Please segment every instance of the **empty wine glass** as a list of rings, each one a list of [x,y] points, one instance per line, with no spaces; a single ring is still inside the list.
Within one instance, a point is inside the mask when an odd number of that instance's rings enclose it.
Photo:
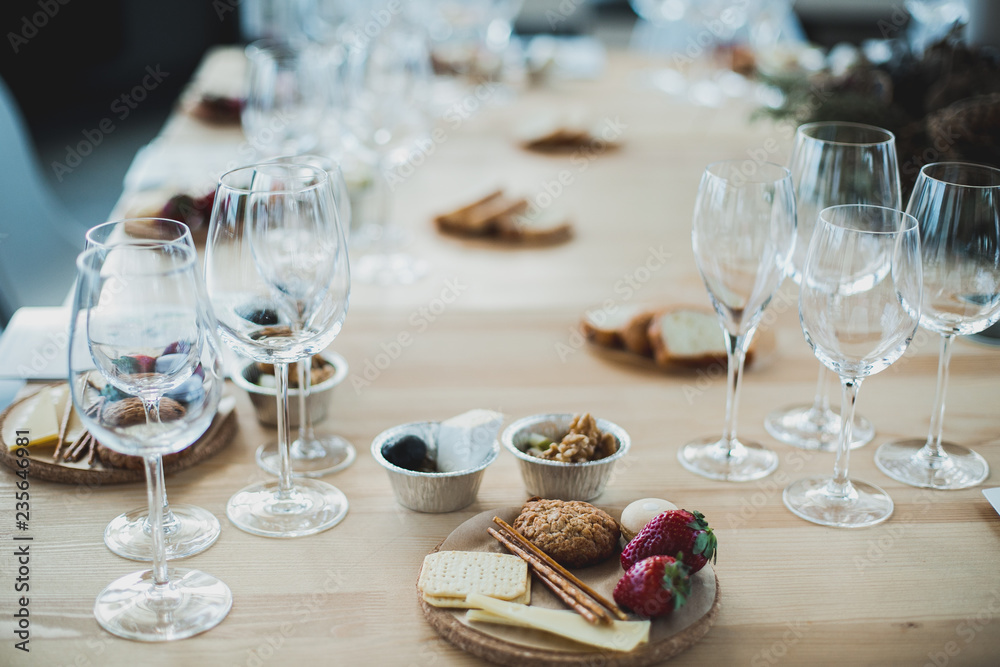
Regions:
[[[843,389],[842,429],[832,478],[806,478],[790,484],[783,492],[783,501],[793,513],[811,522],[834,527],[862,527],[876,524],[888,519],[894,509],[892,499],[879,487],[848,477],[851,432],[858,389],[865,378],[886,369],[904,353],[915,333],[920,314],[921,294],[920,237],[916,219],[895,209],[866,205],[839,205],[822,210],[802,270],[799,306],[800,321],[806,339],[820,362],[840,376]]]
[[[194,569],[167,568],[163,525],[162,456],[185,449],[204,433],[215,416],[224,381],[214,319],[198,269],[196,252],[184,244],[140,245],[127,244],[89,248],[77,259],[78,277],[70,329],[70,383],[72,399],[84,425],[104,446],[123,454],[143,457],[145,467],[153,569],[131,573],[110,583],[95,599],[94,615],[101,626],[116,636],[145,641],[162,641],[186,638],[215,626],[227,615],[233,601],[229,587],[213,576]]]
[[[162,492],[163,522],[166,559],[184,558],[202,552],[217,540],[221,532],[220,522],[212,513],[198,506],[187,504],[176,504],[171,507],[166,500],[162,461],[157,467],[160,478],[157,488]],[[120,244],[139,244],[145,246],[180,244],[194,251],[195,247],[188,227],[177,221],[153,218],[139,218],[107,222],[91,228],[86,235],[86,247],[100,247],[106,250]],[[146,508],[138,508],[116,516],[107,526],[104,535],[104,542],[112,552],[125,558],[144,561],[152,560],[151,526]]]
[[[250,145],[262,154],[267,156],[299,153],[313,149],[318,144],[322,123],[330,100],[330,53],[318,46],[301,40],[295,43],[264,38],[247,45],[246,101],[241,116],[242,127]]]
[[[874,126],[840,122],[819,122],[801,125],[796,132],[790,169],[796,193],[798,239],[793,259],[793,279],[800,284],[805,257],[820,211],[827,207],[842,204],[867,204],[900,209],[900,187],[894,134]],[[840,416],[830,408],[827,368],[821,364],[813,403],[774,410],[765,418],[765,427],[774,438],[793,447],[834,452],[841,432]],[[855,416],[851,444],[852,448],[864,445],[874,437],[874,426],[863,417]]]
[[[347,312],[350,284],[347,250],[328,176],[323,169],[304,164],[263,163],[235,169],[221,176],[211,218],[206,255],[206,279],[209,296],[215,306],[222,338],[238,352],[259,362],[272,363],[275,369],[280,466],[279,479],[250,485],[233,495],[226,506],[229,519],[243,531],[270,537],[296,537],[321,532],[341,522],[348,509],[347,499],[338,488],[316,479],[292,478],[288,418],[288,365],[306,359],[330,346],[342,327]]]
[[[311,386],[312,363],[298,363],[298,437],[291,443],[290,454],[293,475],[317,477],[340,471],[349,466],[356,459],[356,450],[346,438],[336,434],[316,435],[309,408],[309,398]],[[350,229],[351,207],[346,184],[339,165],[331,158],[319,155],[301,155],[297,156],[284,156],[270,161],[281,164],[307,164],[324,170],[327,174],[333,189],[336,213],[341,227],[345,232]],[[280,474],[280,453],[277,441],[260,445],[256,452],[257,463],[263,469],[274,474]]]
[[[943,422],[951,345],[956,336],[980,332],[1000,319],[1000,180],[1000,170],[981,165],[957,163],[934,163],[922,167],[906,210],[915,216],[920,226],[923,264],[923,297],[920,325],[942,336],[936,390],[928,437],[884,443],[876,452],[875,463],[889,477],[913,486],[940,489],[960,489],[977,485],[987,478],[989,471],[987,460],[969,448],[942,441]]]
[[[759,444],[741,441],[736,437],[739,395],[746,352],[764,310],[785,277],[795,240],[795,205],[790,174],[786,168],[768,163],[756,165],[750,174],[740,171],[746,162],[733,160],[709,164],[702,177],[695,206],[692,238],[696,262],[724,331],[728,360],[726,423],[721,439],[716,437],[703,438],[683,446],[677,454],[684,468],[709,478],[732,481],[748,481],[766,476],[778,466],[777,455]]]
[[[429,133],[428,97],[431,75],[428,37],[424,28],[408,18],[405,12],[396,16],[354,56],[351,75],[354,81],[349,126],[358,137],[363,137],[378,154],[378,169],[372,186],[378,207],[371,207],[372,223],[364,225],[367,239],[351,239],[357,251],[353,269],[355,279],[360,282],[388,285],[411,284],[426,275],[428,267],[426,260],[414,256],[405,249],[411,235],[398,226],[393,208],[393,190],[410,175],[406,168],[414,169],[428,157],[418,146],[418,141],[424,140],[423,150],[430,144]]]

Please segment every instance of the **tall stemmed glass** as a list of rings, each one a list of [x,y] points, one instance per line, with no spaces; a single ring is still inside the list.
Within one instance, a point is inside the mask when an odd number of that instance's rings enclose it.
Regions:
[[[800,284],[806,254],[820,211],[827,207],[842,204],[866,204],[901,209],[900,187],[894,134],[874,126],[841,122],[820,122],[802,125],[797,129],[790,168],[795,186],[798,217],[798,235],[793,266],[793,279]],[[765,426],[769,433],[781,442],[805,449],[835,451],[841,430],[840,416],[830,408],[827,369],[821,364],[813,404],[798,405],[774,411],[765,418]],[[874,437],[874,426],[863,417],[855,416],[851,444],[852,449],[864,445]]]
[[[93,612],[100,625],[116,636],[145,641],[162,641],[185,638],[214,627],[227,615],[233,600],[228,586],[213,576],[197,570],[167,568],[163,527],[162,456],[185,449],[204,433],[216,413],[224,382],[214,320],[198,269],[196,253],[184,244],[148,245],[119,244],[109,248],[91,247],[78,258],[78,277],[70,330],[69,381],[74,405],[87,429],[104,445],[123,454],[144,457],[152,550],[152,569],[131,573],[110,583],[97,597]]]
[[[234,525],[247,532],[270,537],[297,537],[319,532],[340,523],[348,509],[347,499],[338,488],[315,479],[299,478],[293,481],[289,448],[288,401],[288,364],[306,359],[328,347],[340,331],[347,313],[350,284],[347,247],[338,218],[327,172],[309,165],[265,163],[238,168],[221,176],[211,218],[206,256],[206,281],[224,339],[239,352],[259,362],[275,364],[280,479],[251,485],[231,496],[226,513]]]
[[[989,471],[987,460],[969,448],[941,441],[951,346],[955,336],[980,332],[1000,319],[1000,170],[985,166],[959,163],[937,163],[923,166],[906,210],[918,219],[921,231],[924,287],[920,324],[942,336],[934,405],[927,440],[915,439],[884,443],[876,452],[875,463],[889,477],[913,486],[941,489],[960,489],[977,485],[987,478]]]
[[[156,486],[162,492],[163,522],[166,559],[188,557],[204,551],[218,539],[222,529],[218,520],[211,512],[191,504],[168,505],[163,477],[163,461],[156,467],[161,478]],[[149,247],[160,245],[180,245],[196,251],[188,226],[176,221],[153,218],[138,218],[107,222],[91,228],[86,235],[86,248],[98,247],[108,250],[119,244],[137,244]],[[104,533],[105,544],[114,553],[125,558],[144,561],[152,560],[151,524],[146,508],[138,508],[118,515],[108,524]]]
[[[879,487],[848,477],[851,432],[858,390],[863,379],[888,367],[904,353],[915,333],[920,314],[921,296],[920,237],[916,219],[895,209],[866,205],[840,205],[823,210],[811,241],[803,269],[799,306],[800,321],[806,339],[820,362],[840,376],[843,389],[842,429],[832,478],[806,478],[790,484],[783,492],[783,501],[793,513],[811,522],[834,527],[861,527],[881,523],[893,513],[893,500]]]
[[[290,452],[293,475],[318,477],[340,471],[351,465],[356,457],[356,450],[346,438],[332,433],[318,436],[315,432],[309,408],[309,398],[311,387],[311,362],[296,364],[298,372],[298,437],[291,443]],[[336,206],[335,210],[340,224],[345,233],[350,229],[351,207],[346,184],[340,168],[336,161],[326,156],[308,154],[296,156],[284,156],[270,161],[282,164],[306,164],[325,170],[330,181]],[[274,474],[280,474],[280,453],[277,441],[259,446],[256,452],[257,463],[263,469]]]
[[[703,438],[682,446],[677,455],[684,468],[709,478],[732,481],[748,481],[766,476],[778,466],[777,455],[759,444],[741,441],[736,437],[739,395],[746,352],[764,310],[786,275],[795,240],[795,204],[790,174],[786,168],[768,163],[757,165],[750,175],[741,171],[745,161],[724,161],[709,165],[702,176],[695,207],[692,239],[696,262],[723,328],[728,356],[728,377],[726,423],[722,436]]]

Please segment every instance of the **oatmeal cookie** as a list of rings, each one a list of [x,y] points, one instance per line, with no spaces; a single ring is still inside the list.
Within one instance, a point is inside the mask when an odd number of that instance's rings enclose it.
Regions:
[[[597,564],[614,555],[619,541],[620,531],[617,522],[605,512],[585,502],[552,500],[533,497],[526,502],[512,527],[559,563],[570,568],[584,567]]]

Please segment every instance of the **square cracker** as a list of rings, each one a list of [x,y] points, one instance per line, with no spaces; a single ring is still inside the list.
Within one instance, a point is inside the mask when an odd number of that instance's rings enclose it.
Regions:
[[[526,593],[530,575],[525,561],[514,555],[486,552],[443,551],[426,555],[417,585],[419,590],[426,595],[436,598],[442,597],[463,599],[470,593],[474,592],[504,600],[511,600]]]
[[[451,608],[473,608],[467,603],[465,598],[447,597],[431,596],[423,593],[423,599],[429,604],[436,607]],[[531,600],[530,577],[529,584],[523,594],[506,601],[525,605],[529,605]]]

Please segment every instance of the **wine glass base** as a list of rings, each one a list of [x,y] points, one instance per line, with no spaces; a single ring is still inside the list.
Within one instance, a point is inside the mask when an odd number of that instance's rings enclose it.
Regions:
[[[227,516],[236,527],[249,533],[267,537],[299,537],[318,533],[337,525],[346,516],[349,506],[346,496],[336,487],[315,479],[299,478],[295,482],[287,499],[279,497],[279,481],[262,482],[244,488],[232,496],[227,505]]]
[[[227,585],[213,576],[197,570],[181,569],[168,569],[169,583],[159,587],[153,582],[151,570],[135,572],[120,578],[108,585],[97,597],[94,608],[94,615],[99,624],[111,634],[128,639],[151,642],[177,640],[193,636],[214,627],[226,617],[232,607],[232,595]]]
[[[678,453],[678,459],[683,466],[690,471],[711,479],[740,482],[756,480],[767,476],[777,468],[778,458],[776,453],[756,443],[741,443],[737,441],[731,452],[721,440],[710,437],[693,441],[683,446]]]
[[[800,405],[771,412],[765,419],[765,428],[771,436],[783,443],[803,449],[834,452],[839,445],[841,418],[839,414],[831,410],[816,410],[813,405]],[[851,450],[860,447],[872,440],[875,433],[873,425],[865,417],[856,416],[852,430]]]
[[[427,274],[428,267],[427,262],[413,257],[408,254],[399,252],[387,254],[363,254],[351,266],[351,279],[363,283],[385,285],[412,284]]]
[[[911,486],[944,490],[953,490],[974,487],[986,480],[989,475],[989,467],[987,462],[981,455],[966,447],[951,443],[942,443],[942,448],[947,456],[935,461],[923,455],[921,451],[927,444],[926,440],[912,439],[885,443],[876,450],[875,463],[884,474],[895,480]]]
[[[839,496],[831,492],[830,486],[833,481],[829,478],[808,478],[791,483],[783,492],[783,500],[788,509],[801,518],[823,526],[854,528],[872,526],[887,520],[893,513],[894,505],[892,500],[886,492],[878,487],[859,480],[850,480],[850,493],[846,496]]]
[[[298,477],[320,477],[340,471],[351,465],[356,457],[356,451],[349,441],[337,435],[320,436],[309,442],[309,448],[300,447],[297,439],[290,448],[292,475]],[[280,456],[277,442],[273,442],[259,447],[256,452],[256,461],[263,470],[275,475],[280,475]]]
[[[215,543],[221,532],[220,522],[213,514],[202,508],[193,505],[178,504],[169,506],[176,521],[165,533],[165,555],[168,560],[184,558],[200,553]],[[140,561],[151,561],[153,549],[147,507],[118,515],[106,527],[104,534],[105,545],[114,553],[124,558]]]

